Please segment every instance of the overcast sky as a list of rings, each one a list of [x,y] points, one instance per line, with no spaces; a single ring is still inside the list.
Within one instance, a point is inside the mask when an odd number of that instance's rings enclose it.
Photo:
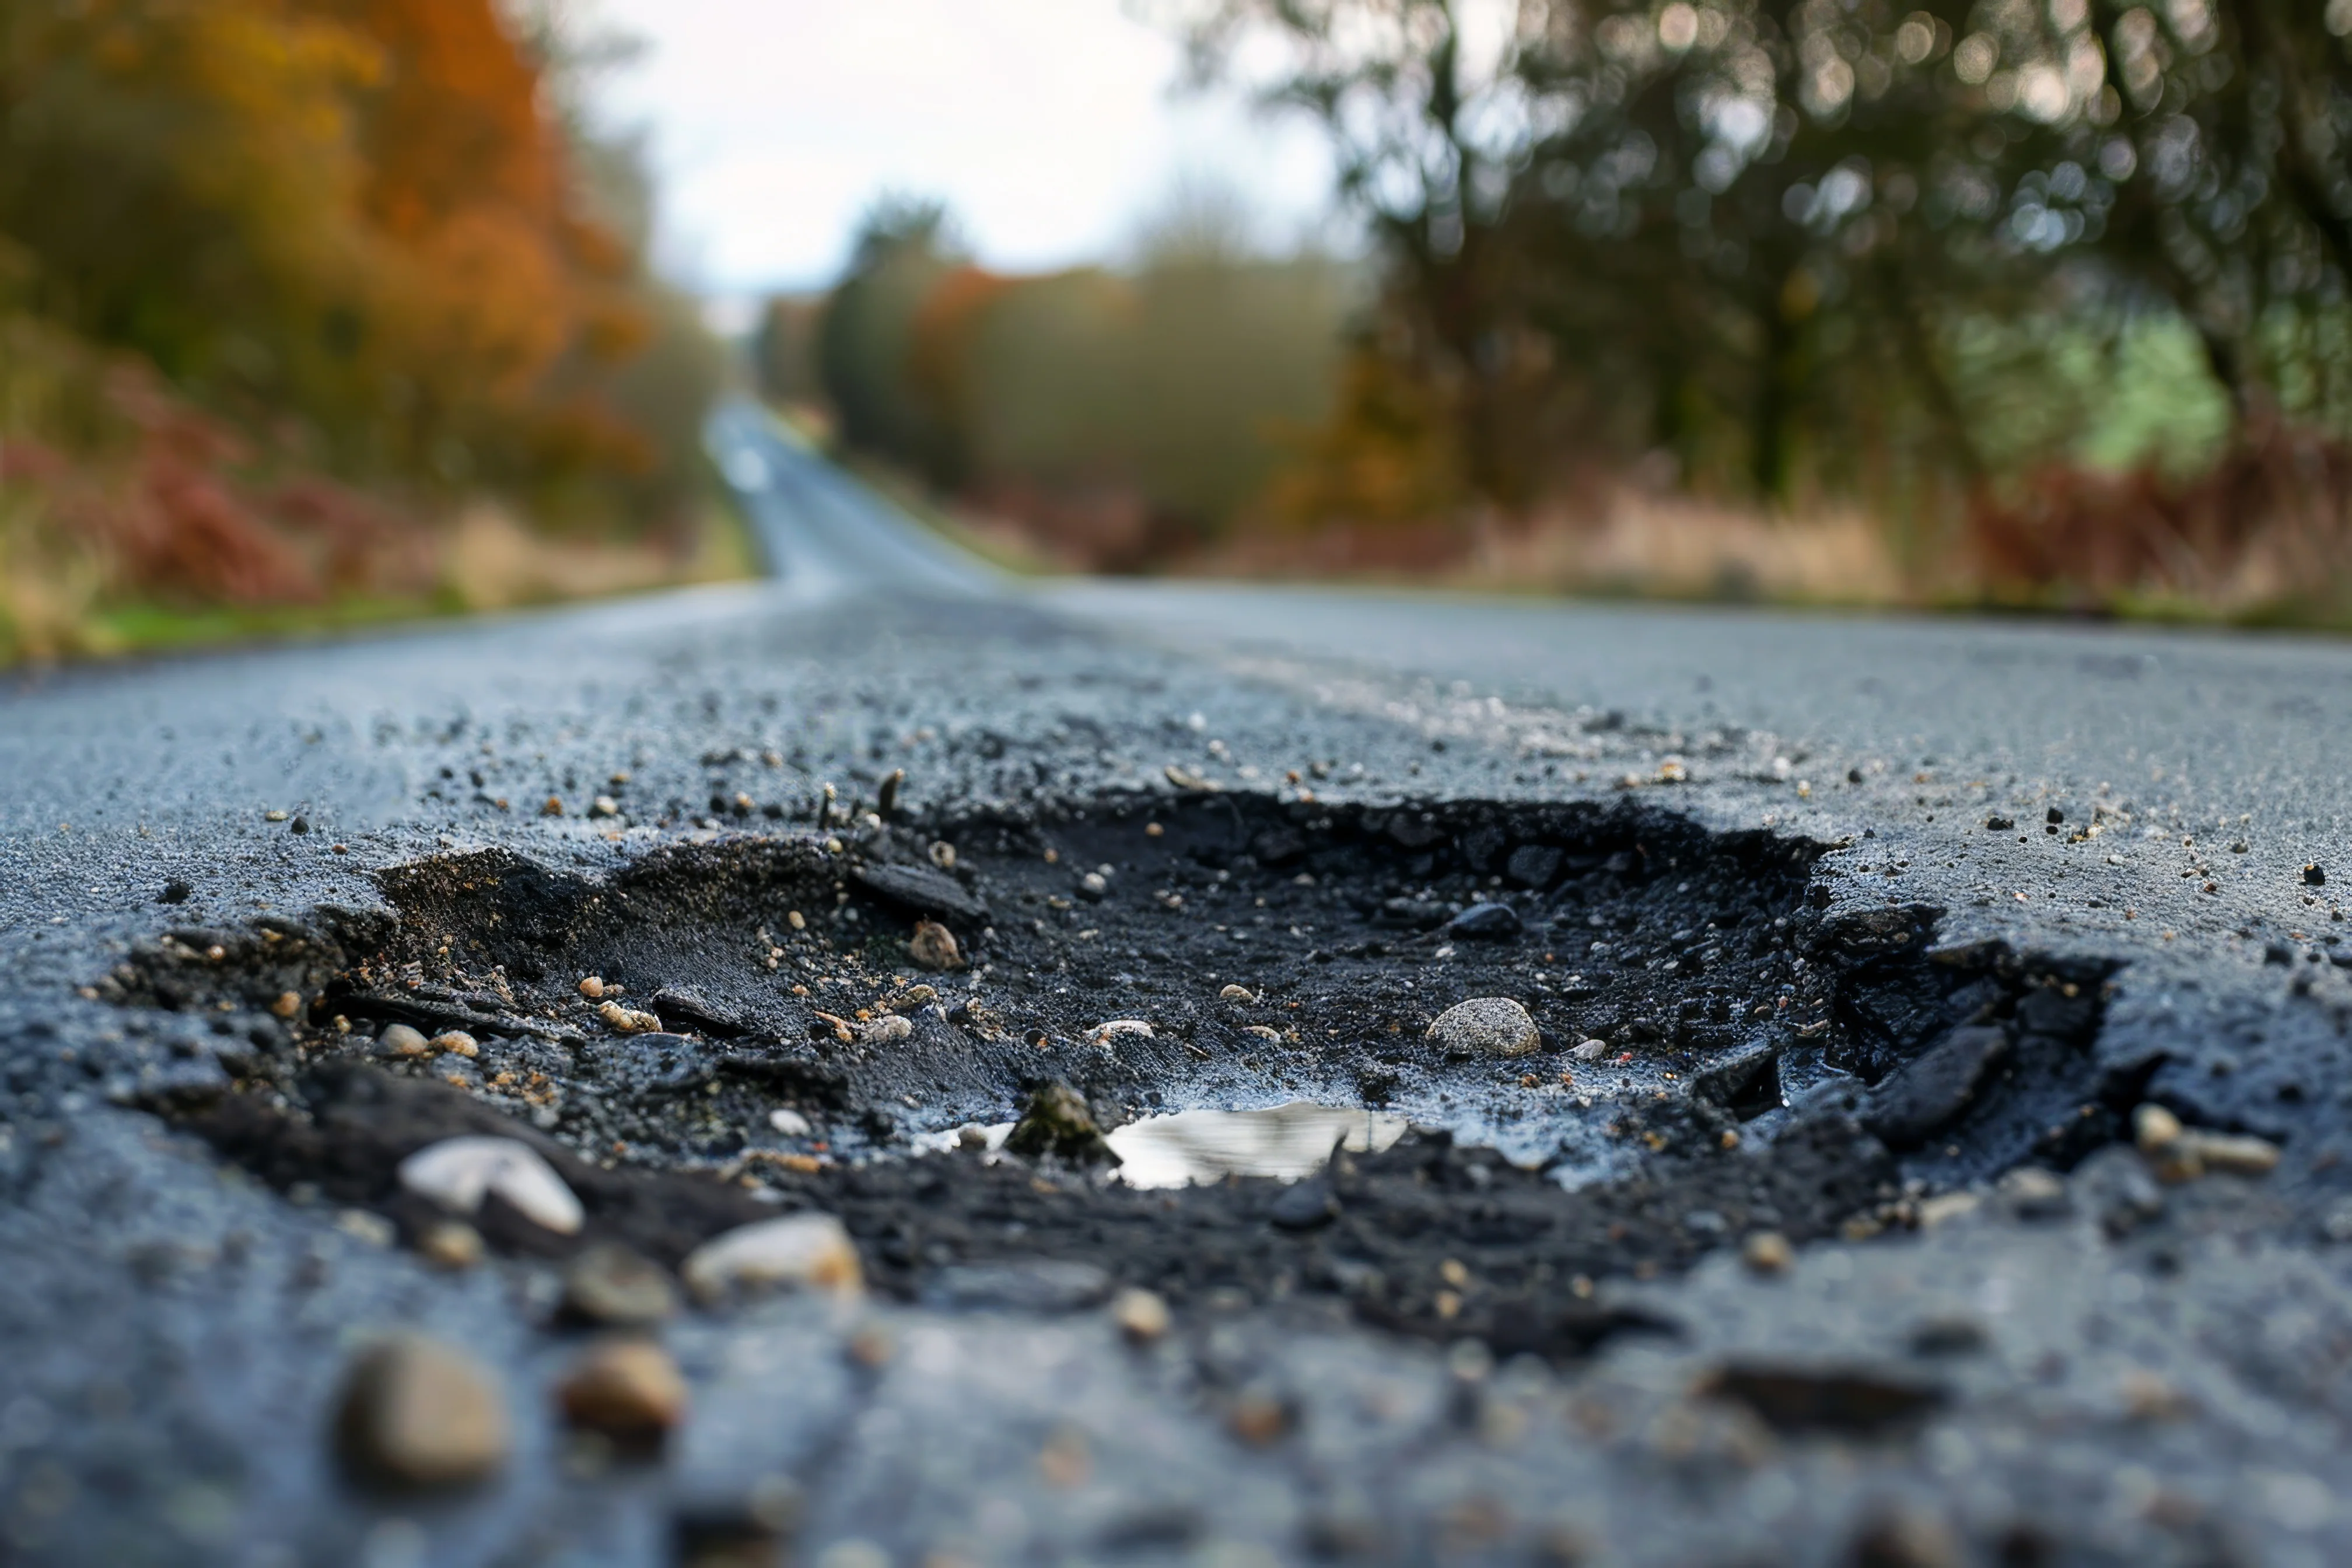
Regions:
[[[1228,95],[1205,99],[1175,91],[1181,57],[1172,42],[1128,16],[1119,0],[603,0],[598,12],[647,44],[643,57],[614,73],[598,96],[606,115],[648,127],[662,195],[662,258],[678,280],[721,294],[822,286],[837,273],[859,215],[878,192],[892,190],[945,198],[982,261],[999,269],[1034,269],[1114,258],[1145,216],[1162,206],[1179,177],[1224,183],[1244,195],[1274,244],[1314,226],[1327,209],[1330,165],[1310,127],[1269,124]]]

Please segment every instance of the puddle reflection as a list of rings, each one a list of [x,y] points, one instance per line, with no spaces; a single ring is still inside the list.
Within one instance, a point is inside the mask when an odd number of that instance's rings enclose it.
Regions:
[[[1161,1188],[1216,1181],[1231,1175],[1297,1180],[1321,1171],[1336,1145],[1352,1152],[1380,1152],[1393,1145],[1411,1126],[1408,1116],[1302,1101],[1254,1110],[1196,1110],[1148,1118],[1108,1131],[1106,1140],[1121,1159],[1115,1176],[1131,1187]],[[944,1152],[961,1145],[983,1147],[993,1160],[1015,1124],[1006,1122],[919,1135],[912,1142],[926,1152]]]
[[[1381,1152],[1398,1141],[1410,1123],[1402,1115],[1298,1101],[1266,1110],[1237,1111],[1198,1110],[1149,1118],[1112,1131],[1106,1138],[1121,1158],[1118,1178],[1135,1187],[1166,1187],[1218,1180],[1230,1174],[1296,1180],[1321,1170],[1336,1144],[1352,1152]]]

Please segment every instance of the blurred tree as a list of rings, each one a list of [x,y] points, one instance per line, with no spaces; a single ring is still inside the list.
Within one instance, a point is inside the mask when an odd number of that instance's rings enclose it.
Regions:
[[[1517,503],[1572,432],[1631,452],[1663,445],[1696,477],[1744,475],[1757,493],[1785,501],[1800,485],[1889,484],[1888,465],[1977,481],[1989,412],[2049,374],[2040,354],[2071,353],[2155,310],[2190,324],[2242,414],[2280,401],[2343,416],[2343,301],[2352,252],[2352,96],[2347,0],[1524,0],[1515,6],[1437,0],[1179,0],[1160,9],[1189,36],[1203,72],[1279,54],[1264,96],[1319,119],[1339,154],[1341,195],[1368,220],[1388,262],[1386,352],[1442,399],[1476,491]],[[2044,452],[2082,438],[2085,409],[2045,405]],[[1985,353],[1989,328],[2032,321],[2034,332],[1996,334],[2011,353]]]
[[[912,382],[916,316],[937,282],[962,262],[943,204],[923,198],[888,195],[877,203],[862,222],[845,274],[830,296],[817,327],[816,366],[842,439],[854,446],[893,455],[940,483],[952,483],[956,465],[951,438]]]
[[[93,341],[146,357],[183,391],[268,437],[265,449],[444,495],[487,486],[536,504],[537,515],[618,526],[676,505],[694,481],[676,426],[625,405],[619,365],[683,322],[642,268],[639,235],[614,229],[594,200],[630,185],[625,150],[591,146],[561,114],[563,93],[494,0],[19,0],[0,8],[0,233],[29,259],[28,309]]]
[[[763,302],[751,350],[757,382],[763,395],[787,405],[814,405],[822,400],[824,391],[818,373],[816,342],[823,309],[823,300],[802,296],[777,296]]]

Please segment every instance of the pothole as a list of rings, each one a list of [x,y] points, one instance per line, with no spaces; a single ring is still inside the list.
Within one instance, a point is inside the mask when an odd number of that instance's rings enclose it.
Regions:
[[[1201,793],[669,845],[599,879],[494,851],[432,858],[383,874],[390,914],[319,910],[310,919],[168,932],[100,982],[159,1058],[121,1093],[179,1113],[270,1180],[423,1223],[391,1172],[432,1136],[503,1127],[558,1159],[590,1216],[577,1237],[535,1236],[513,1215],[488,1225],[494,1245],[554,1254],[609,1234],[672,1263],[724,1217],[809,1206],[841,1214],[884,1285],[917,1295],[940,1269],[1048,1260],[1188,1296],[1335,1297],[1391,1326],[1571,1352],[1602,1331],[1580,1315],[1599,1276],[1667,1268],[1759,1228],[1795,1237],[1909,1221],[1919,1195],[2032,1159],[2063,1164],[2115,1136],[2136,1086],[2098,1083],[2091,1057],[2105,973],[1981,948],[1931,952],[1937,910],[1899,906],[1828,921],[1811,903],[1815,846],[1759,834],[1715,834],[1652,809],[1459,802],[1375,807]],[[1112,1169],[1003,1153],[1004,1131],[1034,1093],[1057,1083],[1110,1138]],[[1522,1055],[1453,1051],[1429,1026],[1456,1003],[1484,996],[1523,1005],[1538,1033]],[[400,1057],[377,1043],[395,1023],[415,1029]]]

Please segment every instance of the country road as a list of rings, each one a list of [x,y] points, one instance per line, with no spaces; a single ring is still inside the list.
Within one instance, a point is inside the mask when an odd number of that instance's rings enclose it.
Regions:
[[[0,707],[0,1561],[244,1563],[1291,1562],[2327,1563],[2352,1560],[2352,646],[2316,638],[1164,582],[1018,583],[963,556],[739,403],[709,428],[772,581],[293,647],[16,673]],[[591,1242],[706,1280],[713,1237],[799,1213],[837,1217],[865,1288],[714,1291],[634,1328],[581,1305]],[[426,1378],[413,1394],[428,1448],[489,1458],[447,1484],[388,1486],[352,1458],[352,1357],[391,1330],[463,1352],[497,1419]],[[598,1326],[657,1337],[683,1380],[685,1412],[656,1450],[555,1410]],[[454,1136],[512,1138],[586,1217],[552,1229],[522,1200],[428,1201],[402,1162]],[[1295,1186],[1249,1173],[1269,1121],[1181,1119],[1301,1102],[1365,1118],[1358,1142]],[[1063,1105],[1130,1150],[1223,1150],[1191,1188],[1118,1183]],[[1519,1009],[1457,1027],[1456,1003],[1507,996]]]

